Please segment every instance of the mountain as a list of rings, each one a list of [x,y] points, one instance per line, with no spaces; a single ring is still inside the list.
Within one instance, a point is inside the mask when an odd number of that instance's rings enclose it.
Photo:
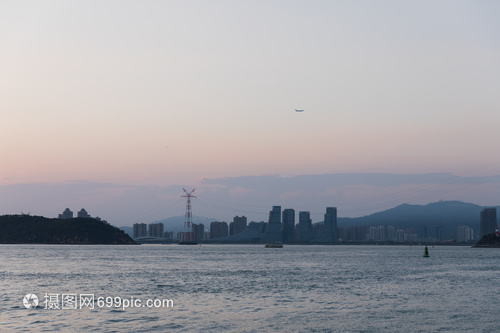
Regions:
[[[121,230],[104,222],[89,218],[56,219],[39,216],[21,215],[4,215],[0,217],[0,243],[7,244],[23,244],[27,243],[40,244],[136,244],[132,239]]]
[[[416,232],[420,232],[423,227],[427,228],[428,232],[435,232],[431,229],[439,226],[450,232],[456,232],[456,227],[461,226],[468,226],[473,228],[475,233],[479,231],[480,213],[485,207],[469,203],[465,203],[460,201],[439,201],[441,202],[432,203],[425,205],[417,205],[403,204],[391,209],[362,217],[354,218],[338,218],[338,226],[341,227],[364,225],[368,227],[382,225],[386,226],[391,225],[397,228],[414,228]]]

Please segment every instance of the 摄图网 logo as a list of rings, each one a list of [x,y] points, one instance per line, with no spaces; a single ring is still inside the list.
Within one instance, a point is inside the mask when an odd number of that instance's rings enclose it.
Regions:
[[[24,306],[29,309],[35,308],[38,306],[39,302],[38,297],[34,294],[28,294],[24,296],[23,301]]]

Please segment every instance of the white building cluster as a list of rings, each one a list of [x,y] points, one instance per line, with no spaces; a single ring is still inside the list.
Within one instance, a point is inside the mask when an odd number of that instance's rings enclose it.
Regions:
[[[99,217],[92,217],[83,207],[77,214],[77,218],[91,218],[108,224],[108,222],[104,220],[103,220]],[[68,208],[66,208],[63,213],[58,215],[58,218],[61,219],[70,219],[74,218],[74,216],[73,211],[72,211]]]

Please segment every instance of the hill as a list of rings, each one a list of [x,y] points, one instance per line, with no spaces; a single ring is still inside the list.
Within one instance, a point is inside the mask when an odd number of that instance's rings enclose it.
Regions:
[[[500,237],[496,237],[495,234],[487,234],[482,237],[473,247],[477,247],[494,248],[500,248]]]
[[[22,215],[5,215],[0,217],[0,243],[7,244],[22,244],[26,243],[41,244],[136,244],[132,239],[121,230],[115,227],[97,220],[90,218],[57,219],[38,216]]]
[[[483,206],[457,201],[439,201],[441,202],[432,203],[425,205],[417,205],[403,204],[391,209],[362,217],[354,218],[338,218],[338,225],[341,227],[358,226],[359,225],[374,226],[382,225],[386,226],[391,225],[397,228],[415,228],[418,233],[422,227],[427,228],[428,232],[432,234],[436,226],[441,226],[443,231],[456,232],[457,226],[468,226],[474,229],[474,233],[479,232],[479,228],[480,212],[485,208]]]

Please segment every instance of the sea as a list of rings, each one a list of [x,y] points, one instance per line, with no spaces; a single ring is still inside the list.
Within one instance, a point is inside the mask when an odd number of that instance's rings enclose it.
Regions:
[[[463,246],[429,246],[430,258],[423,258],[424,246],[286,245],[282,248],[266,248],[262,245],[157,245],[0,245],[0,332],[500,332],[500,249],[474,248]]]

